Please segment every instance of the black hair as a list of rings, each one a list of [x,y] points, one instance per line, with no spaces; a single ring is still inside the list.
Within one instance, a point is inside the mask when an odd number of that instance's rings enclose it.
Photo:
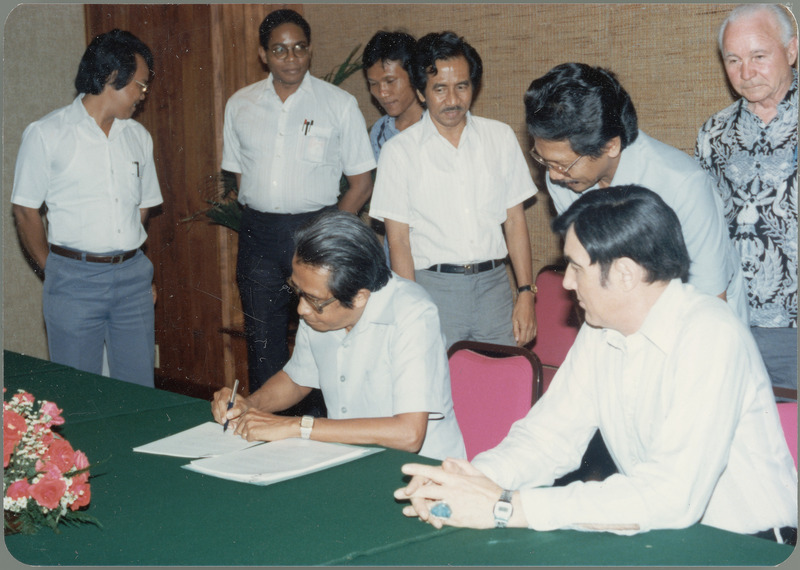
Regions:
[[[633,102],[614,74],[609,70],[580,63],[566,63],[555,67],[531,83],[524,98],[528,131],[532,137],[550,141],[568,140],[573,151],[579,155],[597,157],[601,156],[608,142],[615,137],[620,136],[622,150],[633,143],[638,135],[638,120]]]
[[[408,33],[398,31],[390,32],[381,30],[374,35],[365,46],[362,56],[363,71],[365,76],[369,68],[378,62],[399,61],[406,72],[410,74],[410,69],[416,45],[416,39]]]
[[[101,93],[114,72],[116,72],[112,85],[116,90],[120,90],[131,82],[136,72],[136,54],[140,55],[145,61],[151,74],[154,63],[152,54],[148,46],[128,31],[114,29],[108,32],[98,35],[91,42],[83,54],[75,80],[75,88],[80,93],[96,95]]]
[[[328,287],[334,297],[346,308],[352,308],[353,300],[362,288],[374,292],[383,288],[391,277],[391,271],[387,265],[384,250],[374,232],[358,216],[338,209],[324,212],[306,223],[295,232],[295,256],[299,262],[315,267],[325,268],[329,272]]]
[[[473,91],[473,97],[477,94],[481,86],[483,68],[481,59],[477,51],[461,37],[457,36],[454,32],[446,31],[441,33],[431,33],[424,36],[418,41],[410,73],[411,82],[414,87],[424,94],[429,76],[437,74],[436,61],[441,60],[449,60],[461,56],[465,58],[469,66],[470,81]]]
[[[684,282],[688,279],[690,259],[683,237],[680,221],[674,211],[653,191],[637,185],[624,185],[589,191],[585,193],[552,222],[552,229],[564,238],[570,227],[587,252],[591,262],[600,264],[602,282],[608,277],[609,269],[614,260],[627,256],[647,271],[646,282],[663,281],[679,278]]]
[[[260,25],[259,30],[259,41],[264,50],[268,50],[270,37],[273,30],[279,26],[286,23],[292,23],[300,27],[304,34],[308,43],[311,44],[311,32],[310,25],[300,14],[293,10],[289,9],[280,9],[271,12],[267,15]]]

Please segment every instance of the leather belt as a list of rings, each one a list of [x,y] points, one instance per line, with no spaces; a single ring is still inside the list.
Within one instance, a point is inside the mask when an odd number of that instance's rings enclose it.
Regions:
[[[459,274],[470,275],[479,273],[493,269],[502,265],[505,263],[505,259],[495,259],[473,264],[460,265],[446,264],[439,264],[431,266],[426,270],[437,272],[453,274]]]
[[[121,263],[130,259],[135,255],[138,250],[131,250],[119,254],[108,256],[100,256],[67,249],[57,245],[51,244],[49,249],[52,253],[72,259],[96,263],[107,263],[114,264]]]

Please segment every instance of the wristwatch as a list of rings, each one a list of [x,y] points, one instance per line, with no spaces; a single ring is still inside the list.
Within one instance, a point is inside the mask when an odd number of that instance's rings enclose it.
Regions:
[[[513,507],[511,502],[513,493],[511,490],[504,490],[494,507],[493,513],[495,521],[495,528],[502,528],[506,527],[513,513]]]
[[[525,285],[518,287],[518,293],[522,293],[528,291],[532,292],[535,296],[538,292],[538,290],[535,284],[533,285]]]
[[[315,418],[310,415],[304,415],[301,419],[300,427],[301,437],[304,439],[310,439],[311,434],[314,423]]]

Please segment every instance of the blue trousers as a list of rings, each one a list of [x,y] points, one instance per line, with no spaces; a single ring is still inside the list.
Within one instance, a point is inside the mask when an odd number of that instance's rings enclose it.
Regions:
[[[51,361],[96,374],[102,374],[104,343],[107,350],[110,377],[150,387],[154,387],[154,310],[152,292],[153,265],[140,249],[130,260],[117,264],[95,263],[71,259],[52,253],[47,257],[43,295],[43,308]]]
[[[751,331],[757,343],[771,380],[773,386],[797,390],[797,328],[775,328],[751,327]]]
[[[323,210],[299,214],[271,214],[245,208],[241,220],[237,264],[237,282],[242,302],[248,358],[249,386],[250,393],[254,392],[285,365],[289,358],[287,336],[289,313],[295,307],[290,289],[285,282],[292,274],[291,264],[294,251],[294,232],[301,225],[319,214]]]

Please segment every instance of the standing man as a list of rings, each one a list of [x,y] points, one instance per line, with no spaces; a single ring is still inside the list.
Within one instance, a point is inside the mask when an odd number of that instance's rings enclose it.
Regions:
[[[637,184],[656,192],[678,215],[691,261],[689,281],[701,291],[727,299],[743,322],[747,323],[747,303],[739,257],[730,240],[719,197],[714,190],[713,180],[685,153],[658,141],[639,131],[636,111],[631,99],[614,74],[607,70],[579,63],[565,63],[532,82],[525,96],[526,120],[534,145],[529,154],[547,169],[546,183],[557,212],[562,213],[585,192],[617,185]]]
[[[312,52],[310,27],[304,18],[293,10],[281,9],[269,13],[259,28],[259,58],[270,70],[267,78],[237,91],[229,100],[225,108],[222,169],[236,173],[239,187],[238,199],[244,207],[239,235],[237,277],[245,318],[245,330],[248,349],[249,387],[252,394],[288,361],[287,332],[291,291],[285,284],[291,270],[293,232],[304,222],[316,216],[324,209],[336,207],[342,173],[351,186],[337,205],[342,210],[357,213],[372,193],[371,171],[375,166],[364,119],[354,96],[308,73]]]
[[[440,459],[466,456],[464,444],[453,410],[448,365],[436,308],[421,286],[395,276],[387,266],[379,241],[373,231],[353,214],[329,210],[298,230],[289,285],[299,297],[298,313],[301,318],[295,348],[288,364],[248,398],[238,398],[230,412],[227,408],[231,389],[225,388],[216,393],[211,407],[215,420],[223,424],[228,418],[235,432],[250,440],[270,441],[292,437],[344,443],[382,445]],[[328,418],[277,416],[274,412],[285,410],[302,400],[314,388],[321,389],[328,411]]]
[[[410,35],[399,31],[395,32],[378,31],[365,46],[362,58],[364,72],[370,92],[385,113],[370,129],[370,139],[376,162],[379,157],[381,148],[387,140],[419,121],[423,113],[423,107],[411,82],[409,72],[417,41]]]
[[[145,227],[149,208],[163,203],[153,161],[153,143],[148,131],[132,118],[140,102],[144,100],[153,69],[153,57],[148,47],[129,32],[116,29],[94,38],[83,55],[75,81],[78,95],[71,105],[55,111],[26,127],[16,164],[11,203],[22,245],[44,275],[43,308],[51,360],[97,374],[102,373],[104,344],[107,349],[110,376],[150,387],[154,386],[154,314],[152,284],[153,267],[140,248],[147,238]],[[47,230],[38,210],[46,204]]]
[[[453,32],[431,33],[419,40],[412,68],[412,81],[427,109],[420,121],[386,143],[382,149],[370,215],[386,222],[392,267],[399,275],[419,282],[431,295],[437,305],[448,347],[458,340],[467,339],[500,344],[525,345],[533,339],[536,329],[530,240],[522,202],[537,193],[518,142],[509,125],[473,115],[468,111],[481,84],[482,62],[476,50]],[[514,305],[505,264],[505,257],[509,255],[519,288],[518,299]]]
[[[547,392],[497,447],[477,455],[472,462],[447,459],[441,467],[407,464],[402,472],[415,476],[407,487],[396,490],[394,498],[412,500],[403,512],[433,524],[481,528],[512,526],[544,531],[566,529],[634,534],[654,529],[685,528],[698,522],[726,530],[795,544],[797,521],[797,472],[783,433],[766,370],[750,332],[725,303],[684,283],[691,265],[676,214],[654,193],[639,186],[605,188],[585,194],[552,224],[563,237],[567,263],[563,287],[574,290],[587,319]],[[575,482],[566,487],[552,487],[554,479],[576,468],[594,431],[600,430],[620,471],[601,482]],[[435,501],[445,501],[451,509],[449,519],[430,511]]]
[[[798,40],[793,20],[784,8],[778,5],[743,5],[733,10],[723,23],[719,33],[719,47],[730,84],[742,98],[711,117],[700,130],[694,156],[715,180],[722,199],[731,237],[740,254],[747,285],[751,329],[767,366],[773,385],[797,390],[797,166],[798,104],[796,63],[798,50]]]

